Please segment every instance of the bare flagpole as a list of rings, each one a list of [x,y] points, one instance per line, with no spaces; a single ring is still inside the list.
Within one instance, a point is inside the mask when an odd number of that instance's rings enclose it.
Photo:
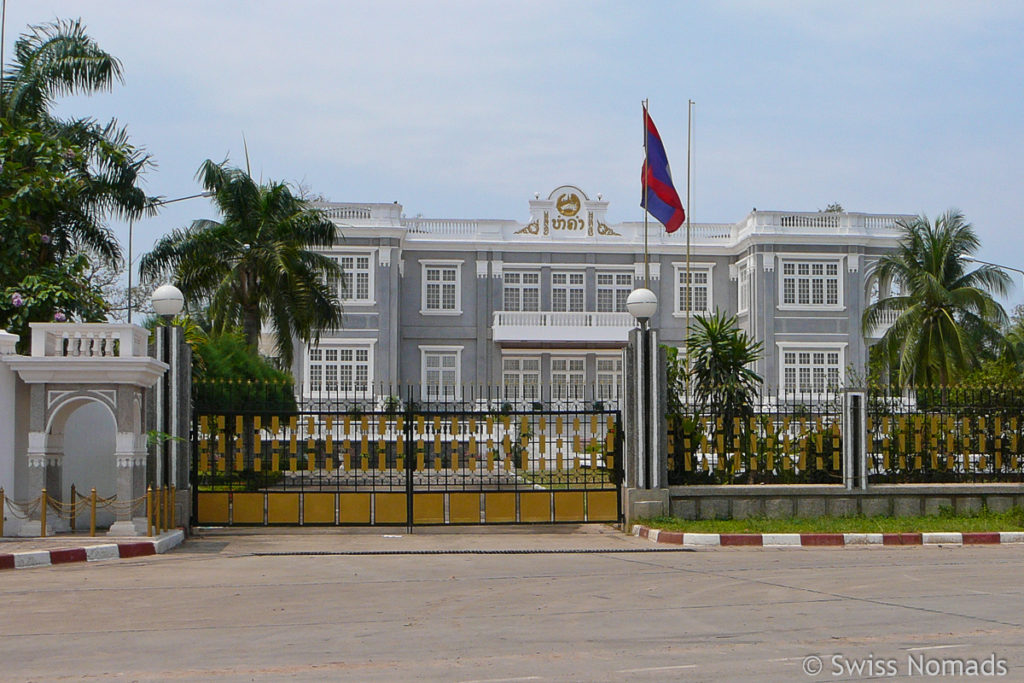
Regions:
[[[649,187],[647,175],[648,175],[648,128],[646,124],[648,116],[648,101],[646,98],[642,103],[643,108],[644,148],[643,182],[644,198],[644,287],[650,289],[649,279],[650,275],[649,268],[648,243],[648,197]]]
[[[691,216],[692,212],[691,199],[691,157],[693,100],[688,100],[687,168],[686,193],[686,280],[687,286],[685,290],[687,294],[684,341],[686,351],[685,364],[685,391],[687,403],[689,405],[689,379],[690,361],[689,344],[691,315],[693,302],[693,283],[691,277]]]

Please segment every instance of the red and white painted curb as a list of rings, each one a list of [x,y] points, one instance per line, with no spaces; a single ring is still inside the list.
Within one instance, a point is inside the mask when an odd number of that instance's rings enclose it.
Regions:
[[[0,569],[22,569],[77,562],[92,562],[140,557],[164,553],[180,544],[184,539],[184,530],[179,529],[165,532],[156,538],[136,541],[94,545],[79,547],[9,553],[0,553]]]
[[[632,534],[655,542],[699,548],[730,546],[785,547],[804,547],[882,545],[888,546],[905,545],[968,545],[1024,543],[1024,532],[971,532],[901,533],[824,533],[724,534],[676,532],[654,529],[641,525],[633,525]]]

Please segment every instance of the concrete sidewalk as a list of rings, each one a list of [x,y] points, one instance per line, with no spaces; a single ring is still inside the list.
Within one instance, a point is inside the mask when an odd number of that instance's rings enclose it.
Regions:
[[[184,539],[184,530],[178,529],[166,531],[154,537],[140,537],[84,536],[80,534],[61,534],[54,536],[34,538],[0,538],[0,569],[22,569],[77,562],[93,562],[137,557],[164,553],[181,544]]]

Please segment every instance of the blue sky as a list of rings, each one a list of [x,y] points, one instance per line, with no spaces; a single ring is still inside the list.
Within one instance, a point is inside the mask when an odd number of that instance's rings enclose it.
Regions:
[[[605,195],[612,220],[639,220],[639,168],[642,158],[641,100],[648,97],[681,190],[685,179],[687,99],[695,100],[693,220],[733,222],[753,208],[814,211],[838,200],[848,211],[934,213],[961,208],[983,238],[980,257],[1024,269],[1020,222],[1024,214],[1024,100],[1024,4],[1004,2],[312,2],[158,2],[7,0],[7,50],[27,24],[80,16],[99,43],[124,62],[126,83],[108,94],[60,102],[63,111],[120,119],[159,164],[146,178],[149,192],[172,198],[197,192],[194,173],[204,158],[243,163],[242,135],[247,139],[254,175],[302,183],[336,201],[400,201],[410,216],[525,219],[528,198],[567,182]],[[146,249],[158,235],[212,212],[203,199],[168,207],[136,228],[137,249]],[[1019,274],[1009,304],[1024,302]]]

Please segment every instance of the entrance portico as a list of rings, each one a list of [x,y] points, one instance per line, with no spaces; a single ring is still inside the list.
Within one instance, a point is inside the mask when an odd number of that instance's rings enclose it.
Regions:
[[[51,498],[61,501],[65,425],[71,414],[84,405],[94,403],[101,405],[113,416],[117,431],[113,456],[116,463],[116,494],[119,502],[117,518],[110,530],[111,535],[136,535],[146,533],[145,517],[134,517],[129,502],[143,498],[146,489],[147,437],[144,427],[145,390],[154,385],[167,369],[167,365],[149,356],[147,346],[149,331],[137,325],[113,324],[32,323],[31,356],[8,355],[3,359],[31,389],[27,457],[27,496],[37,495],[44,487]],[[20,536],[35,536],[42,532],[38,509],[21,527]],[[59,530],[64,521],[48,517],[47,532]]]

